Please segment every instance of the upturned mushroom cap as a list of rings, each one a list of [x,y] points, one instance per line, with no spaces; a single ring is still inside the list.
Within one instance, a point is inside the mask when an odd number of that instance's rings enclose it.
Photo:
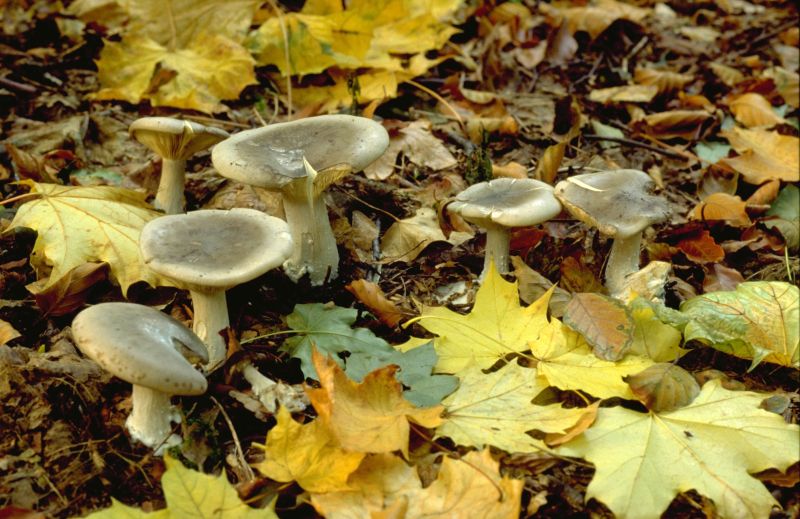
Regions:
[[[163,216],[150,221],[142,230],[140,238],[140,250],[146,264],[156,272],[178,283],[186,289],[199,291],[224,290],[253,279],[278,266],[292,253],[292,241],[287,224],[282,220],[252,209],[236,208],[231,210],[201,210],[183,214]]]
[[[314,169],[321,172],[333,166],[347,164],[355,171],[359,171],[380,157],[388,146],[390,137],[382,125],[368,118],[345,115],[325,115],[270,125],[264,127],[240,132],[216,146],[212,153],[212,162],[222,176],[247,184],[272,189],[280,189],[295,180],[305,177],[304,157]]]
[[[195,122],[165,117],[145,117],[134,121],[129,128],[129,135],[163,158],[174,160],[185,160],[198,151],[205,149],[229,137],[228,133],[221,129],[205,126]]]
[[[454,202],[448,204],[448,210],[458,213],[466,220],[482,227],[493,224],[505,227],[523,227],[537,224],[557,216],[561,210],[561,206],[554,196],[552,186],[533,179],[522,179],[500,178],[471,186],[457,195]]]
[[[588,225],[596,227],[602,233],[613,238],[626,238],[641,232],[650,225],[666,220],[670,213],[666,200],[650,193],[656,184],[645,172],[631,169],[621,169],[576,175],[558,183],[555,188],[555,195],[573,216]]]
[[[203,375],[193,367],[185,357],[206,363],[208,356],[205,344],[193,333],[177,320],[155,309],[140,304],[112,302],[94,305],[78,314],[72,323],[72,332],[76,343],[82,352],[112,374],[128,382],[168,394],[187,395],[197,395],[206,392],[207,382]]]

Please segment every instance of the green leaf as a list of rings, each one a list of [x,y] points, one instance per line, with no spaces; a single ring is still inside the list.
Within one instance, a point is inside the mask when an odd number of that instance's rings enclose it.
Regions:
[[[719,160],[728,156],[731,149],[729,144],[721,142],[715,142],[701,142],[696,145],[694,149],[695,154],[703,161],[710,164],[714,164]]]
[[[166,456],[165,461],[167,469],[161,480],[167,508],[155,512],[147,513],[137,508],[130,507],[112,499],[112,506],[89,515],[87,519],[180,519],[189,517],[199,519],[277,519],[274,509],[274,501],[268,508],[260,509],[252,508],[242,502],[233,486],[228,482],[224,473],[218,476],[209,475],[186,468],[177,460]]]
[[[357,316],[357,310],[348,308],[314,303],[312,304],[298,304],[287,318],[289,328],[299,333],[285,342],[282,349],[290,353],[292,357],[300,359],[302,372],[307,378],[318,379],[311,358],[312,348],[316,347],[322,353],[330,356],[344,369],[344,363],[338,354],[344,352],[352,354],[374,354],[378,352],[390,353],[394,351],[388,343],[366,328],[352,328]]]
[[[404,398],[418,407],[429,407],[439,404],[443,398],[454,391],[458,385],[458,378],[450,375],[431,375],[438,360],[432,341],[424,345],[404,352],[393,350],[389,352],[381,350],[358,352],[350,355],[346,360],[346,373],[349,378],[359,382],[369,373],[377,369],[393,364],[400,367],[400,371],[396,373],[396,378],[405,386],[410,388],[403,393]]]
[[[763,221],[767,227],[775,227],[780,231],[786,241],[787,246],[791,249],[797,249],[800,244],[800,189],[794,185],[788,185],[782,189],[766,214],[769,216],[775,216],[779,218],[775,219]]]
[[[747,282],[739,284],[735,291],[719,291],[692,298],[681,305],[681,311],[691,319],[684,331],[685,341],[696,339],[721,351],[740,357],[753,360],[752,368],[764,361],[800,368],[800,308],[798,304],[800,293],[798,287],[785,282]]]

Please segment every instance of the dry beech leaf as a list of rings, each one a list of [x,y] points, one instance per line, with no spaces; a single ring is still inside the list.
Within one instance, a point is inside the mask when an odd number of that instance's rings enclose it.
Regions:
[[[650,410],[657,413],[671,411],[689,405],[697,396],[700,392],[700,386],[692,375],[681,367],[671,363],[658,363],[637,374],[628,376],[624,379],[630,386],[635,396]]]
[[[694,208],[690,215],[691,219],[703,221],[724,220],[730,225],[738,227],[746,227],[752,224],[746,212],[746,204],[740,197],[723,193],[714,193],[706,198]]]
[[[483,133],[498,133],[504,135],[516,135],[519,130],[519,125],[514,117],[508,115],[504,117],[471,117],[466,120],[466,131],[472,142],[477,144],[481,142]]]
[[[712,117],[709,113],[703,110],[674,110],[647,115],[643,119],[647,133],[658,138],[668,139],[677,137],[692,141],[698,138],[703,127]]]
[[[400,129],[397,134],[392,136],[389,146],[381,157],[363,171],[368,178],[375,180],[383,180],[391,176],[394,170],[398,154],[403,153],[412,163],[437,171],[454,166],[458,163],[455,158],[439,139],[430,132],[431,123],[425,120],[417,120]]]
[[[795,182],[800,181],[800,139],[775,132],[757,129],[744,129],[736,127],[719,133],[730,142],[731,146],[740,156],[732,158],[723,158],[718,163],[726,165],[741,174],[745,181],[759,185],[770,179],[777,179],[788,182]]]
[[[21,334],[9,323],[3,320],[0,320],[0,346],[4,345],[8,342],[12,340],[21,336]]]
[[[560,283],[567,292],[577,293],[581,292],[594,293],[601,293],[605,291],[605,287],[590,268],[583,262],[570,256],[562,260],[560,267]]]
[[[460,232],[451,232],[447,239],[439,226],[436,210],[426,207],[421,207],[413,217],[399,220],[392,224],[381,239],[381,248],[384,262],[411,262],[430,244],[437,241],[446,241],[456,246],[473,237],[470,233]]]
[[[394,303],[387,299],[380,287],[376,284],[363,279],[351,281],[345,288],[350,292],[385,324],[390,327],[394,327],[398,325],[400,321],[406,317],[403,313]]]
[[[691,261],[702,264],[707,263],[716,263],[722,261],[725,256],[725,251],[720,245],[716,243],[708,230],[702,230],[699,234],[683,239],[678,242],[677,246],[686,256]]]
[[[777,197],[780,189],[781,182],[776,179],[772,179],[761,185],[746,201],[747,206],[763,206],[772,204]]]
[[[492,173],[494,178],[516,178],[523,179],[527,178],[527,168],[521,164],[512,161],[504,165],[492,164]]]
[[[784,123],[786,121],[774,112],[771,105],[767,99],[760,94],[751,92],[738,96],[729,103],[729,107],[737,121],[749,128],[763,126],[773,126]]]
[[[763,76],[773,79],[777,90],[786,103],[795,108],[800,107],[800,74],[793,72],[781,67],[774,67],[764,71]]]
[[[564,323],[585,337],[587,342],[591,345],[596,356],[601,359],[611,361],[617,361],[623,358],[632,345],[634,323],[627,307],[619,300],[598,294],[588,293],[575,294],[567,306],[563,319]]]
[[[694,80],[693,76],[686,74],[682,74],[670,71],[659,70],[650,68],[637,68],[634,73],[634,80],[641,85],[651,85],[656,86],[659,94],[680,90],[686,85]]]
[[[589,101],[607,104],[612,103],[623,103],[627,102],[638,103],[648,103],[653,100],[659,92],[659,87],[655,85],[639,84],[628,85],[592,90],[589,95]]]
[[[709,66],[714,73],[727,87],[734,87],[744,80],[745,76],[738,70],[732,67],[716,62],[712,62]]]
[[[529,304],[537,300],[541,297],[554,286],[552,282],[538,272],[530,267],[518,256],[511,256],[511,262],[514,269],[513,273],[517,280],[519,287],[519,294],[520,298],[524,303]],[[570,293],[560,287],[555,286],[549,304],[551,315],[558,318],[562,317],[567,304],[571,298]]]
[[[84,263],[69,271],[56,282],[43,290],[38,289],[46,284],[46,280],[38,281],[26,287],[34,294],[37,305],[45,315],[59,316],[68,314],[83,306],[88,296],[89,290],[96,284],[108,278],[108,263]]]
[[[707,273],[703,281],[703,289],[704,293],[720,291],[728,291],[735,290],[737,286],[746,280],[738,270],[716,263],[711,266],[711,271]]]
[[[561,11],[573,33],[586,30],[593,39],[597,37],[616,20],[623,19],[636,23],[640,22],[652,11],[615,0],[597,0],[585,6],[567,8]]]
[[[534,178],[541,181],[553,185],[559,168],[563,159],[568,142],[561,142],[547,147],[537,165],[534,174]]]

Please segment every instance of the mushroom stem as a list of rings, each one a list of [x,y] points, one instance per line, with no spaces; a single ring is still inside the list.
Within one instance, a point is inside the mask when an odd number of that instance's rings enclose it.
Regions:
[[[208,349],[209,363],[204,367],[208,374],[226,361],[227,345],[220,332],[229,326],[229,321],[225,290],[206,292],[190,291],[193,304],[194,315],[193,320],[193,331],[206,345]]]
[[[498,225],[490,225],[484,224],[486,232],[486,241],[484,267],[479,279],[483,280],[489,271],[491,264],[493,260],[498,273],[503,274],[508,273],[509,254],[510,244],[510,228]]]
[[[186,160],[175,160],[166,158],[162,158],[162,170],[161,177],[154,204],[156,208],[162,210],[167,214],[178,214],[183,212],[184,204],[184,195],[185,173]]]
[[[326,279],[336,278],[338,269],[339,257],[336,240],[331,227],[323,194],[315,196],[311,192],[300,189],[293,189],[290,194],[289,189],[283,192],[284,211],[293,241],[294,246],[292,254],[284,264],[285,273],[296,282],[307,272],[312,285],[322,285]],[[314,182],[306,176],[305,182]]]
[[[639,270],[639,264],[641,248],[642,233],[640,232],[627,237],[615,237],[608,258],[605,273],[606,285],[612,297],[616,297],[624,291],[625,287],[626,278]]]
[[[182,442],[178,435],[172,434],[172,422],[180,423],[180,414],[171,404],[171,395],[139,385],[134,383],[132,393],[132,410],[126,422],[126,426],[133,439],[140,442],[149,447],[156,448],[155,455],[160,456],[167,449]]]

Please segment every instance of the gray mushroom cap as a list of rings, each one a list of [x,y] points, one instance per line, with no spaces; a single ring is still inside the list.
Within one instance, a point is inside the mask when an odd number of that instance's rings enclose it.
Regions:
[[[112,374],[128,382],[168,394],[195,395],[205,393],[208,383],[203,375],[190,364],[187,357],[204,363],[209,359],[205,344],[190,330],[173,318],[153,308],[138,304],[113,302],[98,304],[84,310],[75,317],[72,326],[72,333],[77,346],[82,352]]]
[[[212,162],[222,176],[247,184],[272,189],[280,189],[293,181],[307,176],[303,161],[304,156],[315,170],[320,171],[337,165],[346,164],[354,171],[359,171],[380,157],[388,146],[390,137],[382,125],[368,118],[345,115],[325,115],[270,125],[265,127],[243,131],[220,143],[212,152]]]
[[[135,120],[129,127],[129,134],[134,138],[163,158],[174,160],[186,160],[195,153],[211,146],[229,137],[228,133],[221,129],[205,126],[195,122],[166,117],[146,117]]]
[[[561,205],[553,195],[553,187],[543,182],[532,179],[500,178],[475,184],[458,194],[453,202],[448,205],[448,210],[458,213],[467,221],[483,227],[493,224],[505,227],[523,227],[537,224],[557,216],[561,210]]]
[[[183,214],[163,216],[150,221],[143,227],[140,238],[140,250],[146,264],[157,273],[177,282],[187,289],[201,291],[226,289],[251,280],[278,266],[292,253],[292,239],[286,222],[253,209],[236,208],[231,210],[201,210]]]
[[[670,214],[669,207],[664,199],[651,193],[656,184],[644,171],[629,169],[621,169],[572,176],[556,185],[555,195],[569,211],[575,217],[588,225],[597,227],[601,233],[614,238],[626,238],[641,232],[650,225],[666,220]]]

